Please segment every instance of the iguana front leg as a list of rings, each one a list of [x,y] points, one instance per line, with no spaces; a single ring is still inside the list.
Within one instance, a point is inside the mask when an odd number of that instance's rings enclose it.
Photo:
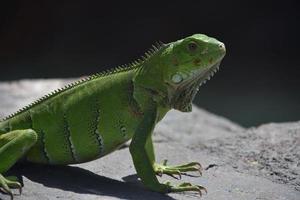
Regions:
[[[152,109],[148,109],[145,113],[141,123],[139,124],[135,133],[133,137],[129,148],[133,161],[136,171],[141,180],[146,187],[154,191],[161,192],[165,193],[169,191],[168,185],[163,184],[159,183],[159,182],[153,169],[152,162],[152,156],[147,154],[146,148],[146,144],[147,140],[151,135],[153,131],[155,125],[157,110],[153,106]]]
[[[24,130],[17,130],[13,131],[0,135],[0,189],[11,196],[11,199],[13,199],[13,195],[10,188],[18,188],[21,194],[21,184],[18,182],[16,177],[4,177],[2,174],[8,171],[31,147],[35,144],[37,140],[37,136],[36,132],[30,129]]]
[[[177,186],[173,186],[168,182],[165,184],[160,184],[156,176],[158,172],[156,168],[155,158],[153,146],[151,137],[155,124],[157,111],[155,107],[146,111],[142,121],[138,127],[134,135],[129,149],[132,156],[133,162],[138,175],[145,186],[151,190],[164,193],[171,192],[196,191],[202,194],[201,190],[207,191],[204,187],[198,185],[194,185],[189,183],[183,183]]]

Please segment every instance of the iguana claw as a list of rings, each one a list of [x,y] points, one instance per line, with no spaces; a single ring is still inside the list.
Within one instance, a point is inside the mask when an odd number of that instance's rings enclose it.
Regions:
[[[207,191],[206,188],[200,185],[194,185],[190,183],[183,183],[179,185],[171,188],[171,191],[174,192],[179,192],[190,191],[194,191],[199,192],[200,196],[202,196],[202,191],[200,190],[203,190],[207,195]]]
[[[0,188],[2,191],[10,196],[11,200],[13,200],[13,194],[11,190],[11,188],[14,189],[18,189],[19,191],[20,196],[22,192],[22,185],[18,182],[16,177],[6,177],[6,178],[2,175],[0,173]]]
[[[162,176],[162,174],[165,174],[177,179],[182,179],[181,178],[181,175],[191,176],[195,176],[196,175],[192,175],[184,172],[195,172],[195,171],[199,173],[199,176],[203,175],[202,174],[201,169],[202,171],[202,167],[200,163],[196,162],[192,162],[187,164],[174,166],[167,166],[167,160],[164,160],[163,164],[159,164],[155,163],[153,166],[154,170],[155,171],[157,175]],[[178,175],[178,178],[175,176],[173,175]]]
[[[176,186],[170,185],[172,184],[168,181],[164,183],[165,185],[169,187],[169,192],[178,192],[193,191],[198,192],[201,197],[203,193],[201,192],[204,191],[207,195],[207,191],[206,188],[200,185],[194,185],[190,183],[186,182],[180,184]]]

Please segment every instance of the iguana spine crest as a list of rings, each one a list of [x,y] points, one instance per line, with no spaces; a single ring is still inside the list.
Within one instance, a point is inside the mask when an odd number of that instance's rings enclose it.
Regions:
[[[28,110],[34,106],[39,104],[54,96],[59,94],[67,90],[77,86],[81,84],[98,78],[117,73],[124,72],[134,69],[138,68],[141,64],[145,62],[153,56],[158,52],[164,47],[167,45],[160,41],[159,41],[152,45],[152,46],[149,50],[144,53],[144,55],[128,64],[120,65],[114,68],[108,69],[101,72],[97,73],[91,75],[76,81],[68,84],[65,86],[61,88],[59,88],[41,97],[36,100],[13,113],[7,116],[2,119],[0,119],[0,122],[5,121],[23,112]]]

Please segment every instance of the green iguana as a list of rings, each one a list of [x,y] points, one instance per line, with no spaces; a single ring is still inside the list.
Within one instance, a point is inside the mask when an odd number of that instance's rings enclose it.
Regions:
[[[196,34],[168,44],[159,43],[155,45],[140,59],[131,63],[99,74],[95,74],[53,92],[43,97],[0,121],[0,189],[14,198],[11,189],[16,188],[21,191],[21,186],[16,177],[4,177],[3,173],[7,172],[16,162],[21,161],[51,165],[65,165],[86,162],[102,157],[115,150],[127,141],[132,139],[129,148],[137,174],[145,186],[151,190],[163,193],[171,192],[196,191],[201,194],[201,190],[207,191],[203,186],[184,183],[175,186],[169,183],[161,184],[155,176],[165,174],[172,176],[192,171],[201,171],[201,165],[197,162],[176,166],[169,166],[156,163],[151,135],[155,126],[165,115],[171,109],[175,109],[189,113],[192,109],[192,102],[200,85],[206,82],[218,69],[221,61],[225,54],[225,48],[224,44],[215,39],[202,34]]]

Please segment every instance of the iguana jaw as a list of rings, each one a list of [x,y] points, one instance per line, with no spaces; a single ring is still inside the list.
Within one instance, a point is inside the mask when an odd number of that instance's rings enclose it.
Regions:
[[[191,110],[191,103],[199,90],[199,87],[204,84],[219,70],[220,62],[221,64],[221,58],[219,61],[212,65],[212,66],[205,69],[200,69],[193,71],[190,73],[191,77],[190,77],[179,85],[175,87],[174,86],[168,87],[168,92],[169,104],[170,102],[172,108],[185,112],[190,112]]]

